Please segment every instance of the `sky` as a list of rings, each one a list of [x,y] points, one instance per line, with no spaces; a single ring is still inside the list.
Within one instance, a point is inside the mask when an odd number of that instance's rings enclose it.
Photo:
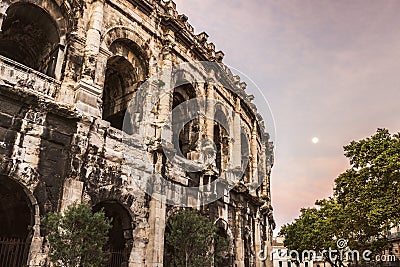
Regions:
[[[332,196],[334,179],[348,167],[348,161],[343,154],[343,146],[353,140],[357,140],[373,135],[377,128],[388,128],[392,133],[400,132],[400,12],[400,1],[394,0],[377,1],[359,0],[304,0],[300,1],[272,0],[175,0],[179,12],[187,15],[196,33],[206,31],[217,48],[225,53],[224,63],[239,70],[251,78],[260,89],[261,93],[251,86],[247,91],[256,96],[254,101],[266,120],[267,128],[272,129],[274,124],[275,161],[271,178],[271,194],[277,228],[274,232],[275,236],[282,225],[291,222],[298,217],[300,208],[313,206],[316,200]],[[275,122],[271,119],[262,93],[269,103]],[[312,137],[318,137],[319,143],[313,144]]]

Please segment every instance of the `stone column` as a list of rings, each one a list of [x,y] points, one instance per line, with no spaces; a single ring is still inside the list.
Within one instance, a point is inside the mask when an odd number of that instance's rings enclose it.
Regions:
[[[159,267],[163,267],[164,243],[164,238],[166,219],[166,208],[165,203],[154,198],[152,198],[150,202],[150,213],[148,223],[149,221],[149,230],[148,234],[149,238],[149,243],[147,244],[146,255],[146,262],[145,266]]]
[[[258,178],[263,180],[258,182],[260,183],[260,190],[261,196],[266,196],[266,194],[268,191],[268,186],[267,188],[268,180],[266,169],[266,152],[265,145],[262,145],[261,151],[261,155],[259,167],[260,167],[259,171],[261,172],[260,178]]]
[[[71,205],[75,203],[79,204],[80,202],[81,204],[83,189],[83,185],[84,183],[78,180],[73,179],[69,178],[70,179],[66,179],[63,186],[63,190],[61,204],[61,210],[60,210],[62,213]]]
[[[7,15],[5,12],[5,10],[0,9],[0,33],[2,30],[2,24]]]
[[[208,144],[206,150],[213,149],[214,139],[214,115],[215,111],[214,106],[215,101],[214,94],[214,80],[210,78],[207,82],[205,86],[205,94],[206,100],[205,113],[204,122],[203,126],[204,126],[202,133],[204,134],[204,138],[205,138],[211,142]],[[213,171],[216,165],[215,159],[214,157],[214,162],[209,165],[213,166],[207,170],[202,177],[202,184],[206,186],[205,190],[210,193],[212,189],[211,187],[212,175],[214,175]],[[208,159],[206,160],[211,163],[212,160],[211,155],[207,155]]]
[[[232,135],[233,143],[231,151],[233,168],[241,168],[241,159],[242,155],[241,146],[241,118],[240,114],[241,110],[240,100],[241,99],[237,98],[235,106],[235,113],[233,118],[233,122],[232,129],[233,127]]]
[[[163,76],[157,78],[164,84],[162,85],[155,83],[150,85],[154,88],[153,92],[158,92],[158,97],[159,103],[157,113],[157,121],[156,119],[157,128],[154,133],[152,127],[146,126],[146,135],[151,134],[155,135],[156,140],[159,140],[161,137],[161,130],[164,125],[171,125],[172,121],[170,119],[172,103],[173,89],[173,85],[171,84],[172,70],[173,61],[172,54],[172,45],[174,38],[174,34],[172,31],[168,31],[168,32],[164,37],[164,45],[161,51],[159,61],[163,71]],[[163,133],[163,137],[168,139],[166,141],[170,142],[172,139],[172,127],[170,133]],[[146,108],[148,110],[155,108],[151,106]],[[151,104],[151,99],[145,103],[147,104]]]
[[[235,220],[236,226],[235,224],[236,230],[236,234],[235,245],[236,249],[235,258],[235,266],[238,267],[244,267],[244,247],[243,232],[244,228],[243,221],[241,217],[241,210],[240,208],[236,208],[235,212],[236,212],[235,216],[236,216]]]
[[[255,182],[257,182],[258,172],[258,151],[257,132],[257,124],[258,123],[254,122],[251,137],[250,146],[251,160],[252,158],[251,165],[251,176],[249,182],[251,184],[253,184]]]
[[[206,97],[209,101],[210,100],[211,104],[206,106],[206,117],[205,119],[206,137],[212,140],[213,140],[214,134],[214,111],[215,113],[213,102],[214,104],[215,99],[214,98],[214,86],[211,82],[211,81],[207,84],[206,93]]]
[[[265,266],[264,262],[263,262],[259,259],[259,255],[264,256],[264,253],[266,253],[264,250],[264,241],[262,240],[261,233],[261,227],[260,223],[261,223],[260,213],[258,211],[255,220],[255,235],[254,233],[255,238],[254,243],[255,241],[255,261],[256,267],[263,267]],[[264,252],[263,254],[259,254],[262,249]]]
[[[90,15],[89,28],[86,33],[86,38],[84,60],[82,73],[82,77],[75,89],[76,90],[75,97],[76,107],[83,112],[93,116],[100,117],[101,115],[99,102],[102,92],[102,88],[96,86],[94,82],[97,58],[99,53],[100,45],[100,40],[103,24],[103,20],[104,0],[98,0],[93,2],[89,8]]]
[[[100,41],[103,24],[104,0],[97,0],[92,3],[90,7],[90,15],[89,28],[86,33],[85,54],[83,69],[82,74],[82,79],[89,83],[93,83],[96,66],[97,57],[99,53],[100,45]]]
[[[165,196],[159,195],[157,197],[150,200],[149,229],[149,242],[146,249],[146,266],[159,267],[163,267],[164,245],[164,238],[166,219],[166,213]],[[168,119],[171,111],[170,109],[171,105],[173,90],[169,73],[165,73],[166,77],[159,77],[160,80],[163,81],[164,85],[159,91],[160,96],[165,95],[160,98],[160,103],[158,111],[157,109],[158,116],[157,123],[158,127],[155,131],[151,129],[150,125],[144,125],[145,130],[149,137],[159,138],[161,134],[161,127],[166,123],[171,123]],[[160,59],[162,67],[166,70],[170,70],[172,67],[172,59],[171,50],[172,48],[170,40],[174,35],[167,34],[164,38],[166,38],[164,47],[163,48]],[[163,154],[157,151],[153,151],[154,155],[157,155],[157,161],[155,164],[155,173],[161,173]],[[145,105],[150,103],[152,101],[146,101]],[[170,141],[172,137],[172,133],[171,131],[170,140],[165,141]],[[154,87],[158,85],[150,85]],[[153,185],[156,186],[163,186],[161,185]]]
[[[58,50],[56,56],[56,60],[55,64],[54,71],[55,76],[54,76],[56,80],[60,80],[61,78],[63,64],[64,60],[65,52],[66,36],[64,35],[65,36],[61,36],[60,41],[58,45]]]

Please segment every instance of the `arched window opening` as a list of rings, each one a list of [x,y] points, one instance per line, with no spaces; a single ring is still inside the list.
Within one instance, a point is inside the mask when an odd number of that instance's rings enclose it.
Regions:
[[[105,266],[110,267],[118,267],[127,266],[128,264],[130,252],[132,248],[133,242],[133,237],[132,232],[133,230],[131,217],[129,213],[122,205],[115,201],[105,201],[98,204],[93,207],[93,211],[97,212],[103,209],[105,213],[106,217],[112,219],[112,227],[109,232],[109,239],[106,245],[102,250],[110,252],[110,256],[108,264]]]
[[[147,73],[146,60],[142,55],[139,48],[131,40],[119,39],[111,45],[110,50],[114,55],[107,62],[103,95],[102,99],[103,103],[103,107],[102,116],[104,120],[109,121],[112,127],[122,130],[126,111],[128,107],[129,102],[132,98],[136,90],[145,79]],[[124,130],[129,132],[129,129],[125,128]]]
[[[199,120],[197,117],[189,121],[186,120],[193,117],[193,110],[197,109],[196,103],[192,102],[185,103],[185,102],[195,98],[196,94],[194,88],[190,84],[186,84],[178,87],[174,89],[173,96],[173,100],[172,107],[173,111],[172,122],[172,129],[173,135],[172,137],[173,143],[179,155],[189,159],[196,160],[197,155],[196,150],[198,142],[199,136]]]
[[[133,67],[126,59],[120,56],[116,56],[109,59],[107,63],[106,77],[103,95],[103,119],[110,122],[112,127],[122,130],[124,118],[128,103],[132,96],[136,79]]]
[[[32,4],[22,3],[10,5],[6,13],[7,15],[3,22],[0,34],[0,54],[11,59],[54,78],[57,59],[60,47],[59,43],[60,39],[58,29],[55,22],[48,13],[39,7]]]
[[[243,180],[246,184],[247,183],[250,181],[250,151],[249,140],[244,130],[242,128],[241,137],[241,168],[243,172]]]
[[[8,266],[10,267],[25,266],[27,262],[31,238],[33,234],[32,231],[34,223],[30,201],[28,197],[21,186],[11,179],[4,176],[0,176],[0,249],[0,266]]]
[[[229,159],[229,135],[228,122],[226,117],[224,113],[219,109],[217,109],[214,116],[215,121],[214,126],[214,142],[216,150],[216,157],[215,161],[217,169],[220,176],[224,170],[228,167]]]

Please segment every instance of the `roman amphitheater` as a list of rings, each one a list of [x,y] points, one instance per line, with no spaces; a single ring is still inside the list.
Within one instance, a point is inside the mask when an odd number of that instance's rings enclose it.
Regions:
[[[107,216],[114,219],[108,246],[112,253],[108,266],[168,266],[168,249],[164,249],[165,226],[170,216],[182,208],[194,208],[215,222],[221,235],[229,239],[229,252],[225,266],[271,266],[270,256],[272,231],[275,225],[272,213],[270,190],[270,175],[273,162],[273,147],[261,116],[252,102],[253,96],[246,94],[246,84],[222,63],[224,53],[216,50],[205,32],[195,33],[186,16],[178,13],[174,2],[159,0],[0,0],[0,266],[46,266],[48,262],[48,242],[40,224],[41,217],[50,212],[62,212],[73,203],[87,202],[96,210],[103,208]],[[195,113],[184,103],[194,99]]]

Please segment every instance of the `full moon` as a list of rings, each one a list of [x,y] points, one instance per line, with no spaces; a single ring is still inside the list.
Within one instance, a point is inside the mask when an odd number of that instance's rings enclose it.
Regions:
[[[312,138],[312,143],[317,144],[319,142],[319,138],[315,137]]]

